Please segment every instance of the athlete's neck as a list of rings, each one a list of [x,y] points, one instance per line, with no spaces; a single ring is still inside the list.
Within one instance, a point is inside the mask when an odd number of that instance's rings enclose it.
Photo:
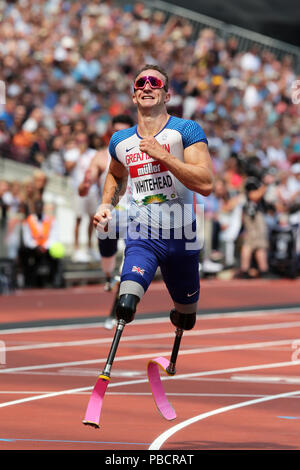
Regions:
[[[138,132],[141,137],[149,137],[157,135],[164,127],[169,120],[170,116],[167,112],[156,115],[144,115],[138,114],[138,124],[137,128]]]

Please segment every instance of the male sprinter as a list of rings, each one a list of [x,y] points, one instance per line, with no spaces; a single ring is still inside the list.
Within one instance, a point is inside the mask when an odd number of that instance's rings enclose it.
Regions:
[[[94,217],[94,227],[107,227],[111,218],[111,208],[115,206],[126,189],[128,174],[131,182],[131,201],[129,213],[129,221],[124,263],[121,275],[120,294],[116,312],[118,324],[113,345],[103,373],[109,375],[121,332],[125,325],[134,319],[137,305],[147,290],[159,265],[165,283],[174,304],[169,318],[178,331],[191,330],[195,325],[200,286],[199,275],[199,250],[192,235],[196,233],[193,205],[193,192],[208,196],[212,190],[213,182],[213,170],[206,137],[203,130],[196,122],[168,115],[167,106],[171,96],[168,90],[168,77],[165,71],[156,65],[145,65],[137,74],[134,83],[133,102],[137,107],[137,125],[126,130],[122,130],[114,134],[110,140],[109,151],[112,158],[106,179],[101,203]],[[175,340],[168,373],[175,373],[175,364],[179,347],[179,341]]]

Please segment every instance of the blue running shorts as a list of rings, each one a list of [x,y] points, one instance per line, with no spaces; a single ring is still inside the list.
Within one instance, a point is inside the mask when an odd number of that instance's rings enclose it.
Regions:
[[[200,289],[199,262],[200,249],[186,250],[186,239],[132,239],[129,235],[126,242],[125,257],[121,277],[121,283],[124,281],[134,281],[141,285],[146,293],[150,284],[153,279],[157,269],[159,267],[170,296],[175,303],[182,304],[194,304],[199,300]]]

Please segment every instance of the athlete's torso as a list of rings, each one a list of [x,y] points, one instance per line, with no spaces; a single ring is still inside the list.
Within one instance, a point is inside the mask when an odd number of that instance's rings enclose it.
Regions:
[[[131,212],[138,217],[141,223],[162,228],[175,228],[190,224],[194,220],[193,203],[193,192],[187,188],[159,161],[140,151],[139,146],[142,137],[138,134],[137,126],[117,132],[112,136],[109,147],[110,156],[127,168],[130,177],[131,187]],[[207,143],[206,135],[200,125],[195,122],[171,116],[166,125],[154,138],[169,152],[179,160],[184,161],[184,149],[200,141]]]

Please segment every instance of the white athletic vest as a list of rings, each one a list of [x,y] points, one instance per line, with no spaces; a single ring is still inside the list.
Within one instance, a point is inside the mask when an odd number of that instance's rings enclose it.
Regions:
[[[140,151],[139,146],[141,138],[138,134],[136,125],[134,127],[114,133],[110,141],[109,150],[111,157],[124,165],[128,170],[131,189],[131,195],[129,217],[138,218],[139,222],[146,225],[159,228],[177,228],[191,224],[195,218],[193,207],[193,192],[187,188],[159,161]],[[194,121],[179,118],[171,116],[166,125],[155,137],[160,144],[170,153],[182,161],[184,160],[184,149],[193,144],[200,141],[207,143],[207,139],[203,130],[199,124]]]

